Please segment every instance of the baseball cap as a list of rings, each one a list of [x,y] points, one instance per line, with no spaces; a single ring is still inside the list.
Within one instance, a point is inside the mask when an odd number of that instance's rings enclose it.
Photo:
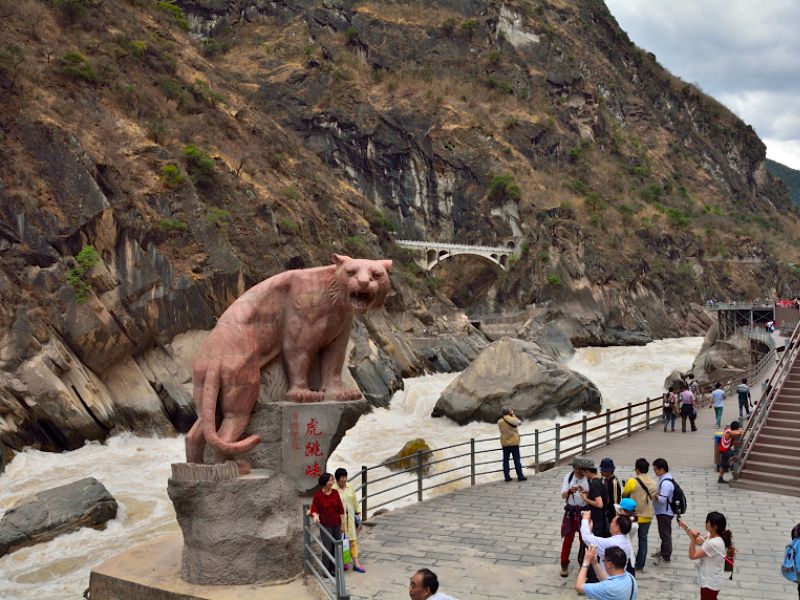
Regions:
[[[635,512],[637,504],[632,498],[623,498],[619,504],[615,504],[614,506],[617,512],[623,510],[629,512]]]
[[[603,458],[600,463],[600,470],[607,472],[615,472],[615,464],[611,458]]]

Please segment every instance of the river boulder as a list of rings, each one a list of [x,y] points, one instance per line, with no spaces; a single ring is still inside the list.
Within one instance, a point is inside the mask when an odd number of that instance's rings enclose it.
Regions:
[[[25,498],[5,513],[0,522],[0,557],[22,547],[51,540],[59,535],[77,530],[83,527],[104,528],[106,522],[116,516],[118,507],[117,502],[103,485],[94,478],[89,477],[61,486],[37,493],[34,497]]]
[[[599,411],[601,407],[601,393],[589,379],[561,365],[536,343],[512,338],[504,338],[490,345],[443,391],[432,412],[433,417],[446,416],[461,424],[473,421],[496,422],[504,406],[511,406],[522,419],[551,418],[580,410]]]
[[[750,342],[747,338],[736,336],[726,339],[721,339],[719,332],[718,324],[714,323],[709,329],[704,339],[703,345],[694,360],[691,371],[695,376],[698,382],[702,384],[736,377],[743,373],[751,363]]]
[[[407,470],[418,466],[416,455],[417,452],[423,452],[422,458],[423,466],[423,474],[428,475],[430,471],[430,465],[428,464],[432,459],[431,448],[423,438],[416,438],[405,443],[401,450],[383,463],[389,469],[393,471]]]

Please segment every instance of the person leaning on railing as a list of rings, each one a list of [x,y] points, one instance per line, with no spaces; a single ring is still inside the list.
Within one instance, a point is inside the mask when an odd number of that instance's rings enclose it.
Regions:
[[[313,496],[311,505],[306,514],[312,517],[313,521],[317,523],[329,533],[331,537],[321,534],[323,546],[331,556],[335,556],[335,541],[340,538],[345,516],[344,507],[339,494],[333,489],[334,479],[332,475],[326,472],[321,475],[318,480],[321,489],[316,492]],[[335,563],[323,552],[323,563],[331,576],[335,576]]]

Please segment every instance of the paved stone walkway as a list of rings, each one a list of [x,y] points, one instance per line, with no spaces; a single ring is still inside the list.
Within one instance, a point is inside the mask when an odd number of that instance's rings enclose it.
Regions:
[[[577,598],[575,589],[577,542],[574,547],[572,569],[568,578],[559,577],[561,501],[559,484],[569,467],[562,467],[531,477],[525,482],[489,483],[467,488],[373,518],[374,525],[361,536],[359,545],[367,574],[347,574],[348,590],[354,599],[407,599],[408,578],[417,568],[428,567],[436,572],[442,583],[442,591],[461,599]],[[641,433],[590,454],[596,460],[606,455],[615,459],[618,474],[623,478],[631,476],[633,461],[641,455],[651,460],[662,455],[670,462],[673,475],[687,493],[689,508],[686,518],[691,527],[703,529],[705,514],[714,509],[726,514],[738,553],[733,581],[725,580],[720,598],[797,598],[797,589],[780,575],[779,568],[791,527],[800,520],[800,504],[789,497],[737,489],[717,484],[712,462],[713,411],[703,409],[698,420],[699,432],[663,432],[660,428]],[[689,559],[687,535],[673,527],[674,553],[670,566],[647,565],[639,577],[640,599],[697,599],[694,562]],[[654,524],[649,535],[649,554],[655,550],[659,535]],[[723,420],[733,418],[733,398]]]

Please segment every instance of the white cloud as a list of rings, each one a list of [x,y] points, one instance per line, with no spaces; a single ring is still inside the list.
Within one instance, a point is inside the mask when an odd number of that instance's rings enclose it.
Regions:
[[[792,140],[788,141],[766,138],[762,141],[767,145],[767,157],[778,162],[797,170],[800,170],[800,141],[796,140]]]
[[[783,162],[779,156],[797,169],[797,152],[800,143],[800,71],[800,7],[796,0],[763,0],[757,3],[750,0],[672,0],[668,2],[654,2],[650,0],[605,0],[620,25],[637,45],[655,54],[660,63],[685,80],[699,83],[702,88],[728,106],[764,138],[770,157]]]

